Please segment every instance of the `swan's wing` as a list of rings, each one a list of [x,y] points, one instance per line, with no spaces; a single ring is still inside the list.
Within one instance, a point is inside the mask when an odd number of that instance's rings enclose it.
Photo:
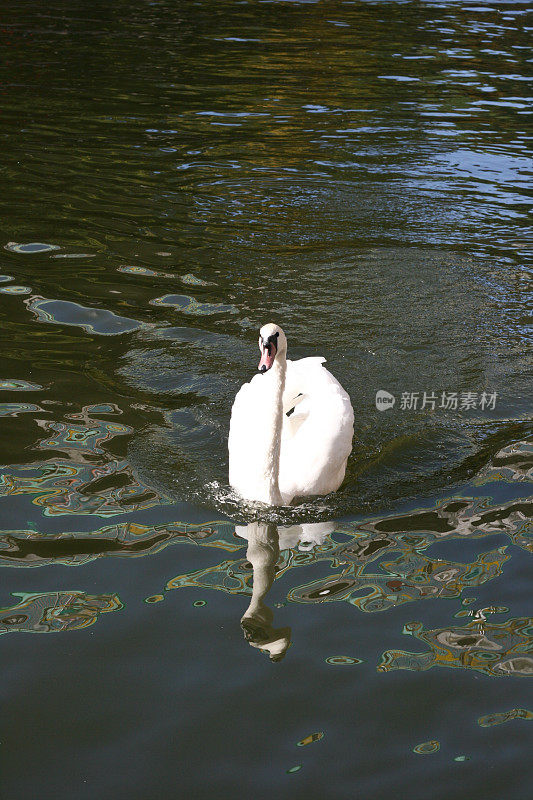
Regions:
[[[327,360],[322,357],[310,357],[296,361],[287,360],[287,371],[286,382],[283,400],[284,422],[284,435],[291,437],[295,435],[307,417],[310,409],[309,405],[310,383],[317,370],[323,371],[322,365]]]
[[[309,382],[309,378],[314,371],[322,369],[322,365],[327,360],[322,357],[310,357],[295,361],[287,360],[287,369],[285,389],[283,399],[284,413],[290,415],[291,411],[299,401],[298,398],[303,397],[303,391],[307,386]]]
[[[281,448],[280,471],[280,489],[283,495],[288,497],[328,493],[337,489],[343,480],[348,456],[351,452],[353,432],[353,411],[349,396],[332,374],[322,366],[324,358],[308,358],[294,362],[288,361],[286,388],[284,399],[285,412]]]

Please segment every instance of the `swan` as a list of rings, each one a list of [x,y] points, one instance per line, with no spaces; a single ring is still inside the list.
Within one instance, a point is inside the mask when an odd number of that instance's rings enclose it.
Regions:
[[[277,324],[269,323],[261,328],[259,336],[260,361],[258,367],[259,373],[241,387],[236,396],[232,409],[228,441],[229,457],[229,483],[244,500],[261,502],[273,506],[288,505],[296,497],[327,494],[338,489],[344,478],[347,460],[352,448],[354,413],[348,394],[330,372],[323,367],[324,357],[309,357],[294,361],[287,360],[287,340],[284,332]]]

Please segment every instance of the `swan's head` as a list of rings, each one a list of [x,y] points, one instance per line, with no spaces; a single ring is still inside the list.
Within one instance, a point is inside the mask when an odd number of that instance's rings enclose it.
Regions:
[[[263,374],[273,366],[276,356],[280,354],[286,354],[287,350],[287,342],[286,337],[282,329],[276,324],[270,323],[265,325],[260,329],[259,340],[259,348],[261,352],[261,358],[257,369]]]

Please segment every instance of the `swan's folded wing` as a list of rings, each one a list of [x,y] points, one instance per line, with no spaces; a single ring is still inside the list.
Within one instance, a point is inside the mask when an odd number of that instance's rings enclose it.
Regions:
[[[311,358],[288,363],[286,391],[283,402],[294,410],[284,419],[280,465],[280,488],[283,495],[325,494],[338,488],[344,477],[347,459],[352,447],[353,427],[353,411],[349,396],[332,374],[322,366],[323,358]]]
[[[309,389],[309,385],[316,370],[322,371],[322,365],[327,360],[322,357],[310,357],[295,361],[287,360],[287,369],[285,389],[283,399],[283,410],[285,415],[291,415],[298,404],[300,404],[305,397]]]

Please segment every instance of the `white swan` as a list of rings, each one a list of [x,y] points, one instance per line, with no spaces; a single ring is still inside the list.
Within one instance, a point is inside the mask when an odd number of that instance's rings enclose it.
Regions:
[[[286,336],[279,326],[271,323],[261,327],[259,339],[261,358],[258,369],[261,373],[240,388],[233,403],[228,443],[229,453],[229,480],[232,487],[246,500],[258,501],[275,506],[288,504],[296,497],[327,494],[338,489],[344,478],[347,460],[352,448],[354,415],[349,396],[332,374],[323,367],[324,357],[314,357],[293,361],[286,360],[287,344]]]

